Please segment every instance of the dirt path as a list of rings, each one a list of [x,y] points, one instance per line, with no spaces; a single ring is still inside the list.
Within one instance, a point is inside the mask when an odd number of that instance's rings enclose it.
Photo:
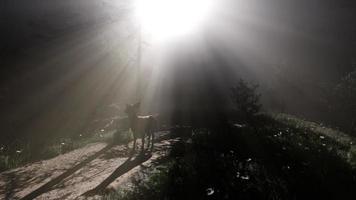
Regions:
[[[94,143],[68,153],[59,156],[52,159],[38,162],[4,172],[0,174],[0,199],[76,199],[99,198],[98,194],[110,188],[127,187],[130,183],[130,178],[155,162],[166,155],[171,146],[177,139],[168,139],[167,132],[161,133],[156,143],[153,153],[139,154],[132,154],[126,145],[111,146],[104,143]]]

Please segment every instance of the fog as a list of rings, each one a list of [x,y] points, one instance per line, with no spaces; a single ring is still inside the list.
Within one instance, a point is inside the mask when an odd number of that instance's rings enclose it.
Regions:
[[[127,103],[141,100],[148,108],[143,112],[154,112],[161,113],[170,112],[175,107],[192,111],[192,107],[200,107],[202,98],[207,100],[205,107],[213,108],[218,105],[227,106],[229,88],[241,78],[259,84],[265,110],[280,111],[292,113],[315,120],[320,119],[323,114],[322,108],[318,108],[323,91],[322,85],[335,83],[355,68],[356,38],[355,3],[351,1],[321,0],[309,0],[297,1],[287,0],[220,1],[209,20],[200,31],[193,36],[180,38],[163,46],[150,44],[149,38],[142,51],[142,68],[140,73],[141,91],[144,95],[139,99],[135,96],[137,43],[137,25],[132,16],[132,2],[127,0],[70,0],[54,1],[32,0],[1,0],[0,5],[0,105],[1,137],[44,135],[69,135],[93,131],[97,125],[93,121],[122,114],[122,107]]]

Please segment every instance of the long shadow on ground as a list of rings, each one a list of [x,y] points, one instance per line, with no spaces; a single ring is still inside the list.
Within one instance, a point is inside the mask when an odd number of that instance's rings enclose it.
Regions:
[[[141,153],[132,160],[132,156],[131,156],[121,165],[109,176],[96,187],[94,189],[90,190],[83,194],[85,196],[92,196],[94,195],[103,193],[106,187],[116,179],[122,175],[126,173],[135,167],[146,161],[152,157],[152,154],[150,153]]]
[[[93,155],[88,157],[88,158],[71,168],[57,177],[28,194],[22,198],[22,200],[33,199],[41,195],[42,194],[47,192],[51,190],[51,188],[67,177],[71,175],[89,163],[95,159],[108,150],[113,146],[112,144],[108,144],[108,145]]]
[[[118,151],[113,147],[117,144],[109,144],[94,154],[95,155],[90,156],[78,164],[71,168],[66,171],[52,180],[51,180],[32,192],[23,197],[24,200],[29,199],[33,199],[54,189],[55,186],[59,184],[65,179],[69,177],[81,169],[94,160],[101,156],[107,159],[111,159],[115,157],[128,157],[128,159],[123,163],[108,177],[92,190],[85,193],[85,195],[95,194],[100,193],[112,182],[117,178],[126,173],[135,167],[150,159],[152,156],[152,152],[146,150],[145,153],[140,154],[133,158],[135,155],[134,151],[131,151],[131,153],[127,152],[127,148],[124,152]],[[172,136],[166,133],[159,135],[161,136],[154,141],[158,142],[168,139]]]
[[[143,163],[148,160],[152,157],[152,151],[146,151],[142,152],[136,156],[133,160],[131,160],[134,152],[132,150],[130,157],[121,165],[109,176],[97,186],[95,188],[84,193],[82,196],[91,196],[104,193],[105,189],[109,185],[118,178],[126,173],[135,167]],[[156,143],[165,140],[169,139],[173,137],[178,137],[167,134],[164,134],[155,140]],[[156,160],[159,161],[160,159]]]

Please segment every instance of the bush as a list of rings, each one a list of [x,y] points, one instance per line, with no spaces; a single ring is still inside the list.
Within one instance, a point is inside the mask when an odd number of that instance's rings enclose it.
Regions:
[[[356,130],[356,70],[347,75],[333,88],[331,96],[329,102],[329,111],[334,115],[334,121],[340,126],[344,127],[345,131],[355,134]]]
[[[231,98],[235,106],[236,112],[239,117],[245,118],[249,118],[253,116],[259,112],[261,107],[260,103],[259,105],[260,96],[256,91],[258,87],[258,85],[250,84],[241,79],[240,79],[236,86],[232,87],[231,90]]]

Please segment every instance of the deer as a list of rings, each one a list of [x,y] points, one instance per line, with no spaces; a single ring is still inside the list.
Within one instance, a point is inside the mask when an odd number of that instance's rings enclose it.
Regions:
[[[138,116],[139,106],[140,108],[140,101],[139,103],[133,104],[127,104],[126,107],[125,112],[128,116],[129,126],[133,134],[134,142],[133,147],[133,151],[135,151],[136,147],[136,142],[137,138],[142,138],[142,142],[141,151],[145,150],[144,149],[145,141],[145,137],[148,136],[148,148],[151,144],[151,151],[153,150],[154,144],[154,133],[157,126],[157,121],[155,117],[151,115],[143,116]]]

